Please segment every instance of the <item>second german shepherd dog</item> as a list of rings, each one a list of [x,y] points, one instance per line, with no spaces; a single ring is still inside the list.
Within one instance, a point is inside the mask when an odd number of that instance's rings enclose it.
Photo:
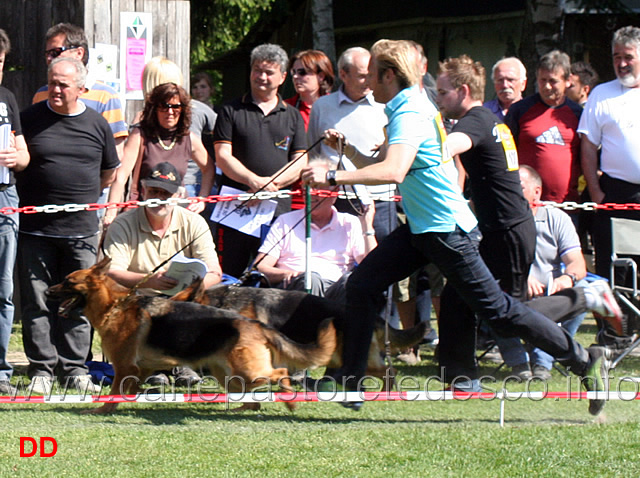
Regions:
[[[129,289],[119,285],[107,275],[111,259],[107,258],[90,268],[76,271],[68,275],[63,282],[50,288],[49,295],[62,301],[58,312],[65,315],[71,308],[83,307],[85,315],[101,337],[103,351],[114,367],[115,375],[111,392],[119,395],[138,393],[138,384],[154,371],[185,364],[195,368],[205,365],[222,384],[226,377],[240,377],[245,388],[250,390],[273,383],[279,385],[282,390],[291,391],[288,369],[284,367],[274,368],[274,364],[300,368],[324,366],[329,362],[336,346],[336,333],[331,321],[326,321],[317,331],[317,343],[303,345],[296,343],[270,326],[243,316],[238,313],[199,304],[131,294]],[[117,403],[107,403],[90,413],[110,413],[116,408]],[[245,404],[241,409],[259,409],[259,403]],[[284,402],[291,410],[295,403]],[[229,381],[232,386],[239,387],[240,383]]]
[[[292,291],[273,288],[264,288],[229,286],[225,285],[215,286],[205,290],[201,281],[197,281],[171,298],[176,301],[192,301],[222,309],[231,310],[274,327],[291,339],[300,343],[310,343],[314,341],[319,327],[326,319],[332,319],[337,331],[337,346],[328,367],[339,368],[342,363],[342,329],[344,321],[349,320],[346,316],[344,306],[337,302],[300,291]],[[386,346],[385,322],[379,318],[376,323],[369,351],[367,374],[385,380],[387,368],[383,359]],[[394,355],[419,343],[423,339],[428,323],[422,322],[410,329],[403,330],[387,327],[390,354]]]

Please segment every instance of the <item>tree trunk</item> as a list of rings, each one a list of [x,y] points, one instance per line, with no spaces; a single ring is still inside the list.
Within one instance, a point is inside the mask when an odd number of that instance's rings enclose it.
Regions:
[[[335,38],[334,34],[333,13],[333,0],[312,0],[312,21],[313,43],[313,48],[324,52],[330,59],[335,66],[336,63]]]
[[[541,56],[550,51],[561,47],[564,33],[564,18],[560,0],[527,0],[519,56],[527,69],[528,82],[526,94],[532,93],[535,89],[535,80],[536,66]]]

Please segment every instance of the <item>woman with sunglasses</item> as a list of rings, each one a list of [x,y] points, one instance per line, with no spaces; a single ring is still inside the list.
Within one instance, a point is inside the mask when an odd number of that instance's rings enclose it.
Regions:
[[[334,82],[334,72],[330,59],[320,50],[305,50],[297,53],[290,58],[290,74],[296,95],[284,101],[297,108],[302,116],[306,132],[308,127],[311,109],[314,102],[321,96],[331,93]],[[304,209],[304,195],[292,196],[292,209]],[[290,186],[292,190],[301,189],[299,181]]]
[[[211,191],[213,176],[213,166],[199,136],[189,132],[191,118],[190,97],[184,89],[174,83],[165,83],[155,87],[146,97],[140,123],[134,127],[125,146],[123,160],[110,191],[109,202],[119,202],[123,200],[125,185],[129,177],[133,172],[129,200],[139,200],[140,178],[146,177],[157,163],[171,162],[184,178],[190,158],[198,165],[202,173],[202,191]],[[112,222],[117,213],[114,208],[106,211],[104,222],[106,227]],[[205,202],[198,202],[188,206],[189,210],[199,213],[205,208]]]
[[[334,71],[330,60],[322,51],[316,50],[304,50],[293,55],[290,60],[290,75],[297,95],[284,101],[295,107],[299,110],[304,121],[305,131],[308,127],[309,117],[313,103],[321,96],[331,93],[334,82]]]

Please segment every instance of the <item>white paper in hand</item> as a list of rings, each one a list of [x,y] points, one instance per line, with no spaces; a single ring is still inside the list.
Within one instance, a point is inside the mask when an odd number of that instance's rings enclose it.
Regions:
[[[4,150],[10,147],[11,130],[11,124],[2,124],[0,127],[0,150]],[[5,166],[0,166],[0,184],[8,184],[10,181],[10,170]]]
[[[178,283],[173,289],[162,291],[164,295],[172,296],[181,291],[194,282],[198,278],[203,279],[208,271],[208,268],[205,262],[196,258],[187,258],[183,255],[179,254],[171,260],[169,267],[165,275],[178,281]]]

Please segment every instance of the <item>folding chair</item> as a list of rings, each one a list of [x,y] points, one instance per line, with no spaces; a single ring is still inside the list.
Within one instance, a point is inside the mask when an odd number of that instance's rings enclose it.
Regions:
[[[636,325],[640,320],[640,310],[637,306],[639,300],[637,263],[632,258],[619,256],[640,256],[640,221],[621,218],[611,218],[612,244],[612,250],[610,270],[610,285],[616,298],[628,314],[627,322],[634,333],[632,337],[632,343],[612,362],[611,367],[615,368],[618,363],[640,344],[640,338],[636,332]],[[616,272],[621,269],[627,271],[631,270],[631,285],[616,284]]]

